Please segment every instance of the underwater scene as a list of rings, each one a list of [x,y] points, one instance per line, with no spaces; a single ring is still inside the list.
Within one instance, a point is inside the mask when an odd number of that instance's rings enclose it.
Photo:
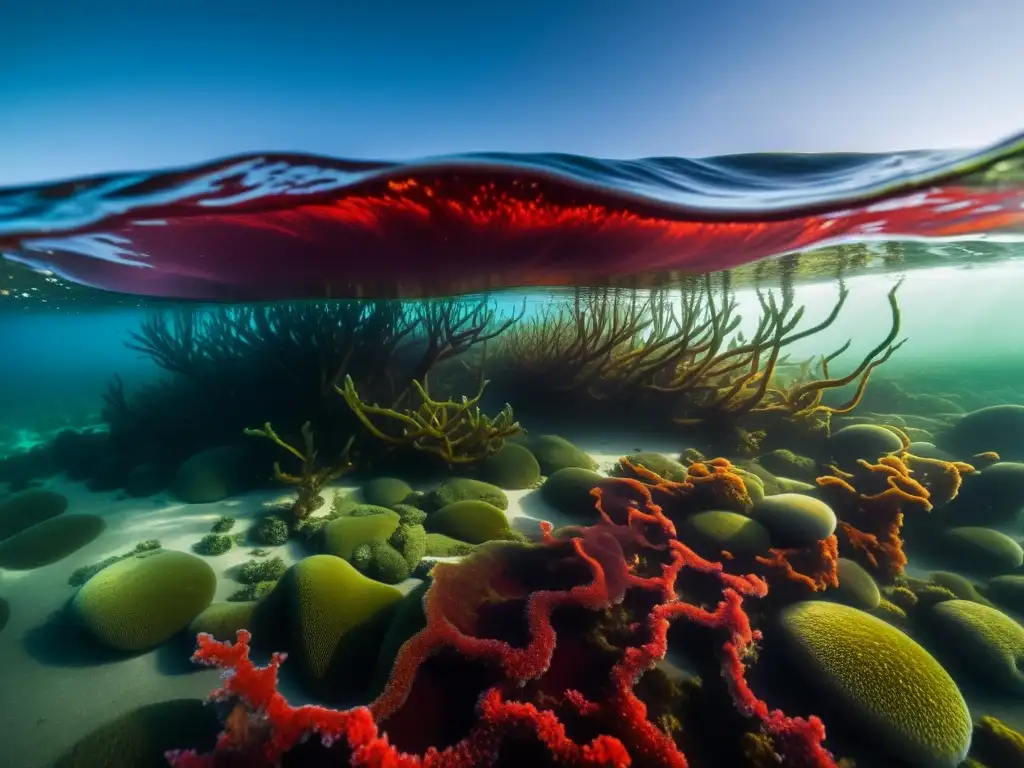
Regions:
[[[0,766],[7,768],[363,766],[378,768],[517,766],[809,768],[1014,768],[1024,761],[1024,136],[975,151],[609,160],[563,155],[466,155],[397,164],[297,155],[242,155],[188,168],[115,174],[0,190]]]

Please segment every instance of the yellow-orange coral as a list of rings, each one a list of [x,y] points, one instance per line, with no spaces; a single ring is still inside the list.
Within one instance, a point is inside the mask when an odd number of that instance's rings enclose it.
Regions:
[[[781,573],[784,579],[802,585],[815,592],[838,587],[838,538],[833,535],[806,549],[771,549],[769,556],[760,556],[756,558],[757,562]]]

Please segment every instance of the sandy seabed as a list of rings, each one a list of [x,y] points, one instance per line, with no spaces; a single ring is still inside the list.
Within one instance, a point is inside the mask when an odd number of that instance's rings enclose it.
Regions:
[[[0,571],[0,593],[10,604],[11,618],[0,634],[0,767],[5,768],[47,768],[77,741],[100,726],[141,706],[179,698],[205,698],[219,683],[219,672],[190,664],[190,637],[175,638],[153,651],[133,656],[101,654],[61,617],[62,609],[77,590],[67,582],[74,569],[132,550],[139,541],[157,538],[165,549],[188,551],[222,515],[238,520],[231,533],[245,532],[256,519],[290,497],[287,490],[259,490],[211,504],[183,504],[168,493],[141,499],[124,497],[122,492],[96,493],[59,475],[44,485],[68,497],[68,513],[99,515],[106,521],[106,529],[94,541],[58,562],[29,571]],[[572,522],[549,507],[535,489],[519,491],[505,491],[509,499],[508,517],[515,528],[529,534],[535,534],[542,519],[559,526]],[[640,448],[678,455],[679,445],[602,439],[589,436],[575,441],[599,463],[599,471],[608,471],[620,457]],[[219,556],[203,558],[215,569],[219,581],[214,601],[222,601],[242,586],[233,577],[238,566],[251,558],[252,547],[243,545]],[[301,544],[293,541],[272,551],[290,564],[311,553]],[[340,484],[325,491],[328,504],[335,496],[358,492],[354,484]],[[281,689],[297,704],[308,700],[284,681]],[[411,578],[398,587],[406,591],[419,582]]]

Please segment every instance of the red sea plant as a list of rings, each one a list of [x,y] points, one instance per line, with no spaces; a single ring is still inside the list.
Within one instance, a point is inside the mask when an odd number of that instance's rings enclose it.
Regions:
[[[285,656],[276,653],[267,667],[256,667],[249,657],[249,632],[241,631],[233,645],[201,634],[194,660],[228,670],[225,686],[212,697],[235,704],[214,752],[204,756],[186,750],[167,755],[176,768],[219,768],[223,766],[273,766],[309,735],[340,754],[337,763],[382,768],[456,768],[514,763],[687,768],[688,760],[670,734],[648,719],[647,706],[634,690],[641,677],[666,655],[669,626],[678,619],[699,626],[717,638],[717,658],[736,711],[777,762],[795,768],[835,768],[836,763],[822,745],[825,729],[819,718],[793,718],[770,708],[748,686],[745,666],[761,633],[751,627],[743,602],[765,596],[768,584],[758,576],[725,573],[720,563],[703,559],[675,537],[675,527],[652,497],[651,486],[623,477],[593,490],[600,522],[555,536],[545,523],[543,540],[532,545],[502,542],[485,545],[458,564],[438,564],[424,599],[426,627],[402,646],[383,694],[368,706],[341,711],[315,706],[292,707],[277,690],[277,672]],[[683,483],[661,491],[678,505],[688,495]],[[617,642],[593,643],[595,628]],[[711,464],[718,469],[697,477],[725,476],[725,464]],[[451,692],[471,682],[469,697]],[[708,600],[691,599],[693,594],[711,594]],[[608,617],[617,612],[621,616],[611,627]]]

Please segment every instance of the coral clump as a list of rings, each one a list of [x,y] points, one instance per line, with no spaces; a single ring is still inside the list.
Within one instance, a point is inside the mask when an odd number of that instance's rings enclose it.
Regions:
[[[271,766],[310,735],[316,735],[338,764],[394,767],[541,764],[687,767],[688,760],[675,737],[679,724],[663,705],[649,708],[634,686],[666,654],[670,624],[682,620],[708,635],[732,703],[731,716],[743,723],[735,744],[748,732],[758,738],[758,755],[774,754],[779,764],[801,768],[836,768],[832,756],[823,748],[824,726],[818,718],[791,718],[760,700],[746,681],[746,665],[761,634],[751,626],[743,601],[763,597],[768,587],[760,576],[725,573],[721,564],[700,557],[675,537],[675,527],[651,496],[657,487],[622,478],[594,490],[598,522],[556,539],[549,524],[542,525],[543,540],[533,545],[490,541],[461,562],[436,564],[423,603],[425,626],[402,645],[383,693],[368,706],[339,711],[316,706],[291,707],[277,690],[277,671],[285,657],[277,653],[267,667],[257,668],[249,658],[250,633],[242,631],[233,645],[200,634],[195,660],[232,671],[214,697],[235,704],[214,754],[201,757],[188,750],[168,755],[177,768],[209,768],[222,765]],[[690,484],[694,487],[724,472],[709,470]]]

